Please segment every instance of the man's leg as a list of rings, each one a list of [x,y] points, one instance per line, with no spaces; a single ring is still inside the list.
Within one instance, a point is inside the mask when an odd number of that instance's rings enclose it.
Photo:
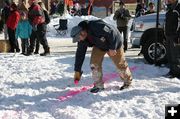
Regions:
[[[122,27],[117,27],[120,33],[122,34],[123,30]]]
[[[18,39],[16,39],[15,33],[15,29],[14,31],[14,41],[16,52],[20,52],[19,43],[18,44]]]
[[[128,30],[127,32],[128,28],[126,25],[124,28],[123,26],[123,31],[124,45],[124,50],[125,52],[128,48]]]
[[[4,24],[4,37],[6,41],[8,38],[8,29],[6,24]]]
[[[13,38],[13,31],[9,28],[7,29],[8,37],[9,37],[10,47],[11,47],[9,52],[14,52],[14,48],[15,50],[14,45],[13,41],[14,43]]]
[[[111,58],[118,69],[118,73],[119,73],[121,79],[123,80],[124,84],[121,88],[123,89],[126,88],[131,85],[132,79],[132,75],[129,68],[127,63],[125,59],[123,48],[121,48],[117,50],[117,54],[115,56],[109,57]]]
[[[33,29],[30,37],[30,44],[28,50],[27,55],[31,55],[33,53],[35,45],[35,41],[37,37],[36,38],[37,34],[35,30],[34,32]]]
[[[168,66],[167,67],[169,68],[169,72],[166,74],[162,76],[164,76],[168,78],[174,78],[175,77],[173,73],[174,71],[173,72],[174,59],[175,61],[174,57],[175,59],[174,54],[176,56],[173,42],[173,36],[166,36],[166,42],[167,54]]]
[[[21,39],[21,44],[22,50],[22,54],[25,54],[25,39]]]
[[[36,46],[34,54],[39,54],[39,52],[40,42],[38,38],[36,40]]]
[[[169,37],[166,37],[166,41],[167,53],[168,64],[170,68],[170,65],[172,61],[171,62],[171,57],[170,44],[170,40],[173,40]]]
[[[25,39],[25,54],[27,54],[29,45],[29,39]]]
[[[46,36],[46,25],[44,24],[38,26],[38,32],[37,30],[38,34],[38,38],[39,42],[43,45],[44,51],[45,52],[39,55],[44,56],[45,56],[49,54],[50,54],[50,50]]]
[[[170,67],[170,72],[173,78],[174,77],[180,77],[180,63],[179,58],[180,60],[179,56],[180,58],[179,52],[180,54],[180,47],[176,41],[177,41],[178,37],[176,36],[171,36],[170,40],[169,38],[170,44],[169,42],[170,47],[169,51],[170,49],[170,60],[171,58]]]
[[[103,75],[102,70],[102,64],[104,57],[104,55],[107,53],[103,51],[98,48],[94,47],[93,46],[91,57],[90,64],[92,72],[92,76],[94,80],[94,88],[98,88],[102,89],[104,88],[104,84],[102,79]],[[92,89],[91,92],[94,92]],[[97,93],[99,91],[98,89]]]

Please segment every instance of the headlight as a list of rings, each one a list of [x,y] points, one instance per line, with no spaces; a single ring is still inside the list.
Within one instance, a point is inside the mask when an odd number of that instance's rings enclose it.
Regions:
[[[144,25],[143,21],[138,21],[140,22],[135,22],[135,26],[133,27],[135,27],[135,31],[144,31]]]

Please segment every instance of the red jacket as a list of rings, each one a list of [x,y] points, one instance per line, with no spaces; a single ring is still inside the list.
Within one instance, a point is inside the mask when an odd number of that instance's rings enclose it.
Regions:
[[[45,19],[44,14],[42,9],[39,5],[34,3],[34,4],[31,5],[29,9],[28,16],[29,22],[30,20],[31,25],[36,25],[40,24],[45,23]]]
[[[17,26],[20,19],[20,15],[18,11],[12,11],[9,16],[6,23],[8,28],[12,28],[10,29],[15,30]]]

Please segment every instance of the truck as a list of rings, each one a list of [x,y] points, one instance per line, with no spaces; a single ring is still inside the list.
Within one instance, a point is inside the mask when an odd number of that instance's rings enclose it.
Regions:
[[[157,33],[158,31],[157,43],[156,62],[158,64],[162,64],[167,63],[167,55],[166,40],[164,32],[165,20],[165,12],[160,12],[159,15],[159,19],[158,28],[156,28],[156,18],[157,14],[155,13],[138,17],[134,19],[132,24],[131,31],[130,41],[132,45],[132,48],[136,47],[142,48],[141,50],[143,55],[145,59],[148,63],[152,64],[154,63],[155,55],[155,44]]]

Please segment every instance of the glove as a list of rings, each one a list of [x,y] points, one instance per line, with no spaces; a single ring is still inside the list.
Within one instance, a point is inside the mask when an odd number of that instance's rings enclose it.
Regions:
[[[74,78],[74,84],[78,84],[78,83],[80,80],[81,76],[83,72],[81,72],[75,71]]]

